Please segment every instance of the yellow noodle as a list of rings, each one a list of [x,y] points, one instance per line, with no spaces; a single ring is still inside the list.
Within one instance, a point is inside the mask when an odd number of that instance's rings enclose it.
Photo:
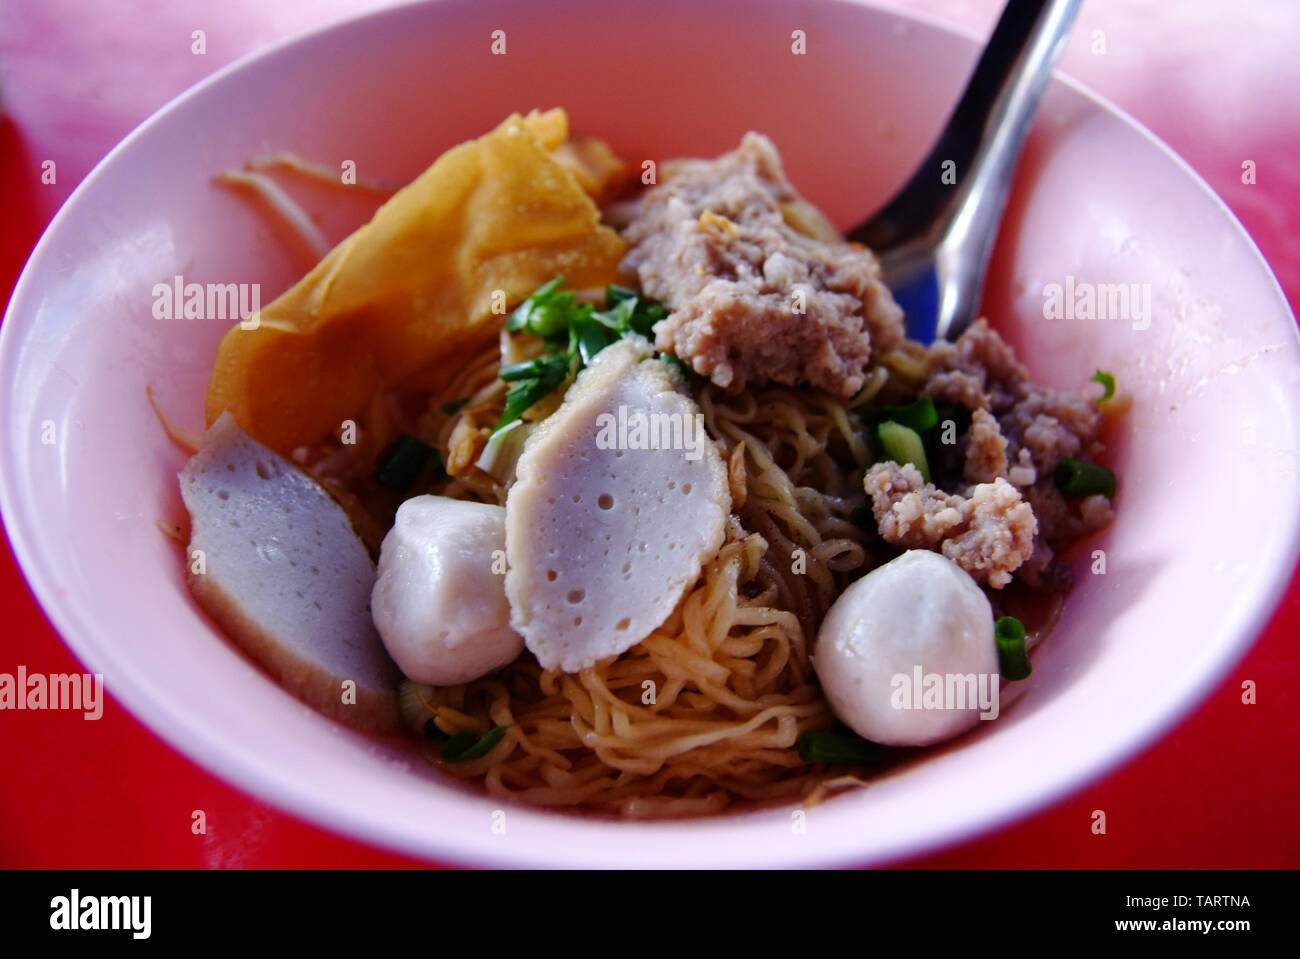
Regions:
[[[847,584],[881,561],[848,513],[864,502],[860,477],[871,456],[843,401],[816,391],[772,386],[732,395],[699,381],[693,390],[709,433],[726,457],[742,444],[744,496],[728,524],[726,542],[665,622],[642,642],[622,655],[575,674],[544,671],[528,653],[488,678],[435,690],[427,707],[443,732],[508,726],[506,735],[487,755],[467,763],[443,764],[432,753],[429,758],[457,778],[479,782],[491,795],[551,807],[578,807],[629,818],[668,818],[718,812],[732,803],[814,798],[840,787],[843,770],[801,761],[795,745],[800,734],[835,722],[810,666],[811,640],[827,609]],[[444,389],[403,404],[392,397],[375,398],[357,431],[370,442],[347,447],[333,440],[306,454],[306,466],[327,482],[343,482],[390,524],[394,504],[365,485],[381,441],[408,431],[443,450],[461,419],[477,430],[494,428],[505,400],[497,373],[501,352],[495,344],[470,360]],[[479,470],[432,486],[441,495],[503,503],[506,489]],[[893,371],[883,363],[872,369],[855,404],[892,389]],[[912,374],[917,357],[889,355]],[[468,397],[467,403],[450,413],[443,406]]]
[[[472,762],[443,765],[452,776],[481,782],[492,795],[553,807],[579,806],[627,817],[676,817],[719,811],[732,802],[809,797],[835,770],[801,761],[795,748],[799,734],[834,722],[810,668],[810,639],[829,605],[849,581],[875,563],[861,532],[847,517],[863,500],[859,476],[870,455],[841,401],[824,394],[783,388],[755,389],[733,397],[704,382],[695,391],[708,430],[726,455],[743,442],[745,497],[730,526],[726,542],[664,624],[631,651],[573,675],[542,671],[528,654],[489,678],[436,690],[430,708],[448,730],[508,725],[508,733],[489,754]],[[495,345],[466,365],[453,383],[429,398],[410,430],[442,448],[462,416],[475,428],[494,427],[505,396],[496,372],[500,354]],[[504,490],[473,474],[448,481],[441,494],[504,503]],[[874,393],[888,376],[873,372],[867,383]],[[442,406],[465,397],[470,401],[450,415]],[[377,407],[372,415],[385,416],[392,407]]]

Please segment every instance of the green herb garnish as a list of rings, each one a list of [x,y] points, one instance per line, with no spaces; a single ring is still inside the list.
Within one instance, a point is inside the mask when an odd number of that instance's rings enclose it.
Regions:
[[[557,276],[536,290],[515,309],[507,321],[506,330],[513,332],[524,332],[546,339],[555,337],[566,330],[570,316],[577,307],[576,297],[572,292],[559,290],[564,278]]]
[[[821,762],[840,765],[875,766],[882,761],[883,751],[880,745],[851,733],[834,733],[815,731],[807,731],[801,735],[798,741],[798,756],[805,762]]]
[[[899,406],[886,406],[865,410],[862,415],[869,423],[896,422],[920,434],[938,426],[939,417],[932,399],[928,396],[922,396],[910,404]]]
[[[1092,382],[1096,382],[1102,385],[1104,390],[1103,394],[1098,401],[1103,403],[1109,400],[1114,396],[1116,387],[1115,379],[1113,375],[1107,372],[1098,369],[1090,379]]]
[[[499,371],[500,378],[511,385],[507,393],[505,407],[494,433],[520,418],[532,406],[546,397],[608,346],[622,337],[633,334],[651,337],[653,325],[667,315],[666,308],[625,287],[607,286],[605,308],[597,311],[593,305],[578,302],[573,292],[562,289],[563,277],[556,277],[537,289],[514,310],[506,324],[506,330],[537,336],[544,340],[546,349],[536,358],[503,366]],[[679,363],[678,359],[662,353],[661,358]]]
[[[1103,495],[1109,499],[1113,499],[1116,488],[1116,478],[1113,472],[1104,466],[1063,457],[1054,472],[1054,481],[1057,488],[1069,495],[1078,496]]]
[[[502,415],[496,427],[497,431],[517,420],[532,406],[546,397],[569,376],[570,361],[564,354],[541,357],[527,363],[536,364],[534,371],[519,375],[508,389]],[[511,364],[516,367],[522,364]]]
[[[461,731],[451,736],[444,744],[441,751],[441,757],[444,762],[455,763],[470,761],[486,755],[504,736],[509,726],[498,726],[480,735],[471,731]]]
[[[667,309],[661,304],[642,297],[636,291],[622,287],[611,285],[606,287],[606,309],[594,316],[602,323],[622,335],[631,332],[650,338],[655,324],[667,316]]]
[[[431,687],[425,686],[404,678],[398,682],[397,693],[399,712],[404,726],[418,731],[423,728],[430,713],[426,697],[432,695],[434,691]]]
[[[433,465],[433,478],[441,478],[446,476],[440,454],[432,447],[412,435],[403,433],[383,454],[373,479],[379,484],[402,492],[409,488],[428,463]]]
[[[1031,674],[1032,668],[1027,652],[1025,642],[1026,634],[1023,624],[1015,617],[1005,616],[998,619],[995,624],[995,638],[999,659],[1001,676],[1009,680],[1023,680]]]
[[[545,376],[553,368],[561,370],[567,373],[568,362],[561,354],[551,354],[506,365],[499,368],[498,375],[503,381],[511,383],[523,380],[533,379]]]
[[[593,358],[616,338],[615,334],[595,316],[594,311],[575,314],[570,322],[571,352],[576,348],[584,366],[590,364]]]
[[[691,367],[683,360],[674,354],[665,352],[659,354],[659,358],[666,363],[676,369],[684,376],[689,376],[693,371]]]
[[[606,293],[607,307],[629,300],[634,301],[638,300],[640,296],[636,291],[629,288],[609,284],[606,288]]]
[[[917,431],[895,421],[890,420],[880,424],[877,428],[877,434],[885,459],[901,464],[910,463],[916,466],[925,481],[929,482],[931,478],[923,443]]]

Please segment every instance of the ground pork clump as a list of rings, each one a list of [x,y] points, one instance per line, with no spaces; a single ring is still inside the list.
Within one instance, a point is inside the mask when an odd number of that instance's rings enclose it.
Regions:
[[[980,582],[999,589],[1010,582],[1013,574],[1033,553],[1037,523],[1033,510],[1014,487],[1001,478],[974,486],[964,495],[947,494],[925,481],[915,465],[881,462],[868,469],[864,483],[881,536],[890,543],[908,548],[937,550]]]
[[[999,478],[1008,478],[1009,470],[1007,451],[1008,442],[1002,434],[997,419],[983,409],[976,409],[973,414],[971,427],[968,433],[963,472],[964,478],[971,483],[990,483]]]
[[[903,342],[902,312],[880,280],[879,262],[867,248],[843,241],[822,214],[800,197],[786,178],[775,146],[764,135],[747,133],[738,148],[713,160],[681,160],[662,165],[660,183],[647,190],[636,203],[624,235],[630,248],[622,269],[638,278],[644,293],[665,303],[672,312],[655,327],[657,349],[675,354],[722,388],[739,393],[750,381],[812,385],[846,399],[861,389],[872,352],[884,354]]]
[[[986,484],[1000,478],[1018,490],[1038,521],[1032,549],[1017,575],[1029,585],[1056,589],[1068,585],[1068,572],[1054,561],[1055,552],[1074,540],[1108,524],[1113,517],[1110,501],[1103,496],[1092,496],[1073,502],[1055,487],[1054,472],[1063,457],[1095,461],[1103,449],[1098,439],[1101,414],[1095,402],[1080,394],[1034,385],[1011,349],[982,318],[954,342],[937,342],[928,349],[926,393],[938,403],[953,404],[971,411],[971,425],[961,440],[961,477],[944,477],[951,485]]]

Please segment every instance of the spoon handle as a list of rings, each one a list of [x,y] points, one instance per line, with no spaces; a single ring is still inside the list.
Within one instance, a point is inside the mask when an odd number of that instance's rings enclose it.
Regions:
[[[1009,0],[958,103],[933,148],[904,187],[880,213],[849,236],[879,252],[919,240],[936,241],[959,215],[970,220],[970,228],[983,228],[993,235],[1004,205],[1012,173],[1033,116],[1081,0]],[[952,169],[955,182],[943,184],[944,169]],[[949,160],[956,168],[944,167]]]

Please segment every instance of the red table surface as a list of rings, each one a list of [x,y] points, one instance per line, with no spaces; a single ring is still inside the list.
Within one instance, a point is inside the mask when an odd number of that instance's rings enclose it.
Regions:
[[[1287,594],[1248,654],[1206,701],[1164,738],[1101,780],[1012,826],[907,863],[914,866],[1159,867],[1259,867],[1300,865],[1300,753],[1296,739],[1300,575],[1293,575]],[[0,223],[0,287],[6,297],[41,231],[81,178],[126,133],[170,98],[236,57],[282,37],[383,3],[318,0],[191,2],[187,0],[8,0],[0,9]],[[72,712],[0,712],[0,867],[374,867],[424,864],[320,830],[225,784],[172,750],[110,697],[102,719],[89,724]],[[1077,23],[1061,67],[1131,112],[1187,159],[1227,201],[1259,244],[1295,306],[1300,283],[1300,114],[1291,106],[1300,75],[1294,51],[1300,38],[1300,7],[1288,3],[1222,4],[1206,0],[1160,5],[1132,0],[1091,0]],[[0,555],[0,672],[70,673],[81,669],[34,601],[6,545]],[[986,34],[1000,0],[914,0],[901,4]],[[57,183],[43,186],[39,167],[45,158],[57,161]],[[191,30],[206,30],[207,54],[190,53]],[[191,811],[206,810],[207,835],[191,833]],[[1106,811],[1107,834],[1092,834],[1092,811]],[[1242,161],[1257,165],[1257,184],[1241,183]],[[1243,681],[1256,683],[1258,703],[1242,704]]]

